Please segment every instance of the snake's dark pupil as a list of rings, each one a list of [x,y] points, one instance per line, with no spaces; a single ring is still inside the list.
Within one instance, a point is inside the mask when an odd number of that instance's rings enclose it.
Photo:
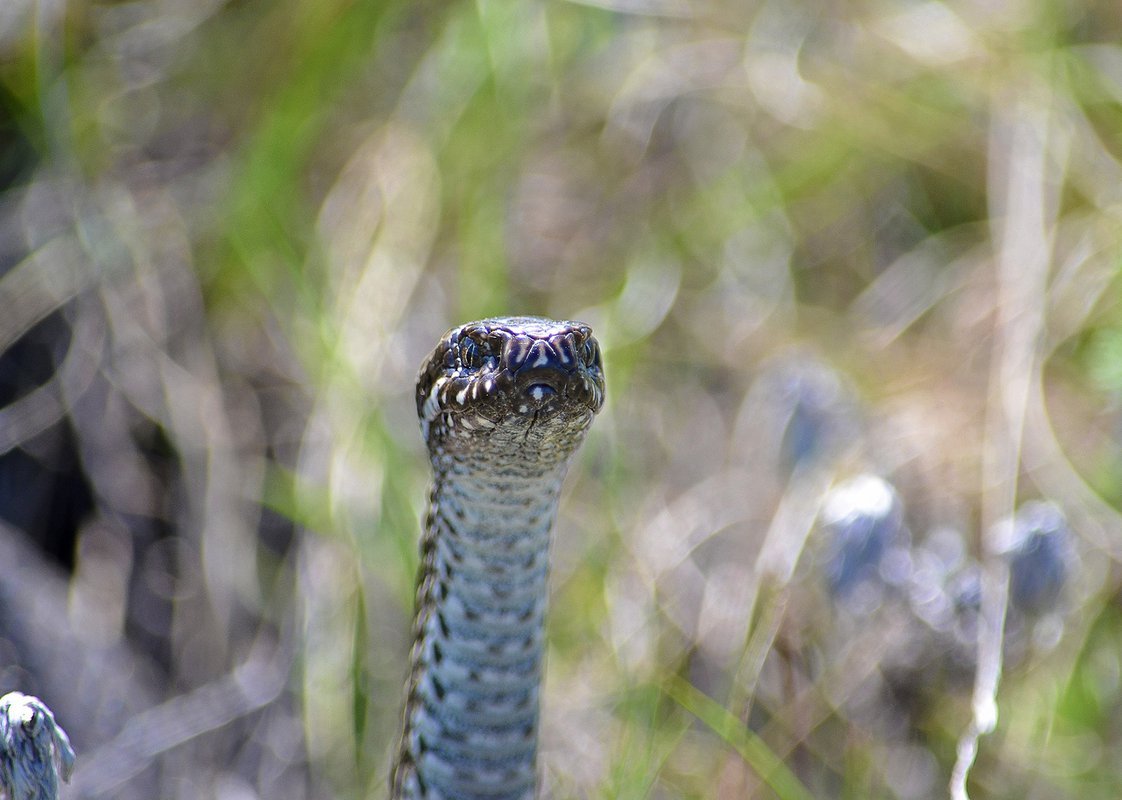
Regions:
[[[473,340],[469,339],[464,341],[461,347],[461,358],[464,366],[470,368],[480,368],[483,364],[483,353],[481,348],[478,343]]]
[[[583,359],[586,365],[592,366],[596,365],[598,358],[597,346],[590,340],[584,343],[582,350]]]

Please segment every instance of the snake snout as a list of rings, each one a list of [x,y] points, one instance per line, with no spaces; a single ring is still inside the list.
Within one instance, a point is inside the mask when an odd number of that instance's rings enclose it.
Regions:
[[[524,389],[524,394],[532,400],[539,403],[543,403],[550,398],[557,394],[557,390],[550,384],[541,382],[531,384]]]
[[[553,398],[564,394],[566,385],[572,378],[572,372],[562,367],[554,365],[548,365],[522,370],[516,377],[521,394],[537,406],[543,405]]]
[[[530,401],[532,406],[539,408],[548,403],[554,398],[566,394],[567,385],[575,379],[577,362],[570,348],[556,346],[557,343],[539,339],[532,341],[528,347],[518,353],[517,363],[511,363],[511,369],[523,397]]]

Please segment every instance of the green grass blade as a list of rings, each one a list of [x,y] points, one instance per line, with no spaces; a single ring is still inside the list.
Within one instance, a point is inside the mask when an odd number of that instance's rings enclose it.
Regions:
[[[814,800],[813,796],[762,739],[750,730],[734,714],[678,676],[670,676],[661,688],[667,696],[702,722],[731,747],[782,800]]]

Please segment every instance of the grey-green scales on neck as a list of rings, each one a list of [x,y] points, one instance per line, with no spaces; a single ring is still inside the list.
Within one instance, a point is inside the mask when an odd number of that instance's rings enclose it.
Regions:
[[[535,796],[539,698],[551,531],[562,481],[570,461],[604,400],[604,381],[598,346],[586,324],[516,316],[469,323],[449,331],[423,365],[417,386],[417,405],[435,476],[422,544],[410,677],[407,689],[401,746],[390,783],[393,800],[526,800]]]

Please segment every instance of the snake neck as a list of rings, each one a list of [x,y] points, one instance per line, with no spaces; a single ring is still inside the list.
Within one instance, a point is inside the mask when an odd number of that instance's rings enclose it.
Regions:
[[[434,483],[422,549],[411,673],[401,754],[394,782],[394,798],[523,800],[535,794],[538,716],[551,529],[565,466],[506,465],[502,470],[477,462],[470,464],[434,457]]]

